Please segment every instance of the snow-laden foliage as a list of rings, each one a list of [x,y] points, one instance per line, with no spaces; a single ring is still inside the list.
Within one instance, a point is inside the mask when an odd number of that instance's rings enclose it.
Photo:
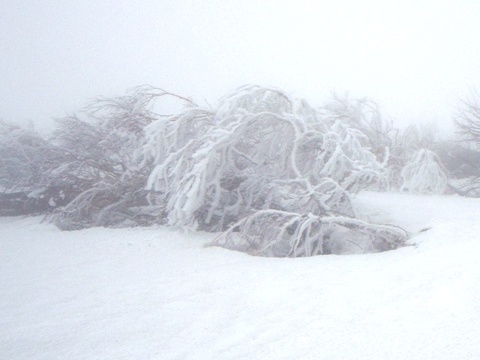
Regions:
[[[440,194],[444,193],[447,185],[447,177],[444,171],[439,158],[434,152],[426,149],[421,149],[415,153],[408,164],[403,168],[401,174],[403,181],[401,190],[419,194]]]
[[[149,126],[149,137],[143,153],[144,159],[154,162],[155,166],[149,178],[147,188],[155,193],[156,202],[165,204],[169,225],[213,231],[225,230],[228,226],[255,211],[273,208],[288,211],[313,211],[317,215],[333,212],[344,215],[353,215],[348,195],[372,186],[381,186],[385,182],[384,169],[370,150],[365,134],[340,122],[324,118],[304,101],[295,99],[276,89],[247,86],[239,89],[221,100],[217,111],[213,113],[196,107],[187,108],[180,115],[167,119],[161,119]]]
[[[327,254],[352,254],[376,252],[391,250],[403,246],[409,235],[401,229],[392,226],[376,225],[364,222],[360,220],[341,216],[317,216],[310,213],[304,214],[293,213],[274,210],[262,210],[244,218],[214,240],[213,245],[246,252],[253,255],[272,257],[300,257]]]

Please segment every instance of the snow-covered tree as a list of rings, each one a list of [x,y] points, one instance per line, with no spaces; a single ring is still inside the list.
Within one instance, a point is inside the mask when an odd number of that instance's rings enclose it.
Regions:
[[[365,145],[366,139],[362,133],[339,122],[330,123],[321,119],[320,114],[303,101],[291,98],[280,90],[251,86],[242,88],[223,98],[215,115],[194,107],[186,109],[178,116],[151,125],[151,134],[143,155],[153,157],[155,167],[149,178],[148,186],[165,205],[170,225],[215,231],[224,230],[232,223],[256,210],[274,207],[290,211],[296,210],[287,204],[303,202],[317,203],[316,209],[318,214],[334,211],[344,214],[352,214],[347,192],[355,192],[367,187],[385,182],[382,166]],[[345,200],[330,202],[321,200],[330,193],[333,198]],[[292,188],[295,183],[295,190],[282,197],[282,189]],[[198,132],[192,135],[195,125]],[[184,126],[185,121],[192,126]]]
[[[60,228],[73,229],[91,226],[111,226],[126,219],[134,223],[142,223],[144,218],[133,212],[131,208],[147,205],[145,183],[150,170],[147,163],[139,165],[136,152],[145,142],[144,128],[160,116],[153,111],[154,104],[160,97],[175,96],[162,90],[144,86],[134,90],[131,94],[111,99],[100,98],[88,106],[78,115],[71,116],[58,120],[57,127],[53,134],[53,143],[64,152],[64,161],[51,171],[51,179],[58,186],[67,187],[68,191],[74,195],[70,203],[56,211],[51,218]]]
[[[389,151],[388,167],[389,177],[389,189],[397,191],[403,189],[404,179],[402,175],[403,169],[412,162],[419,150],[425,149],[436,154],[438,141],[438,128],[432,124],[426,124],[419,126],[415,124],[409,126],[402,131],[397,129],[391,133],[391,139]],[[435,154],[436,161],[440,164],[441,162]]]
[[[46,171],[55,164],[59,155],[58,150],[46,139],[32,128],[26,128],[3,121],[0,121],[0,186],[9,192],[22,191],[32,191],[47,185]]]
[[[476,145],[478,147],[480,147],[480,96],[476,91],[470,98],[462,102],[462,104],[457,113],[455,120],[455,124],[457,129],[457,133],[461,136],[462,140],[464,140]]]
[[[461,163],[471,168],[469,172],[474,173],[466,179],[455,186],[457,192],[461,195],[475,197],[480,197],[480,168],[474,159],[468,159],[468,156],[473,156],[475,158],[475,152],[477,155],[477,160],[480,149],[480,95],[478,92],[474,92],[470,98],[462,102],[455,119],[455,124],[457,129],[457,133],[462,141],[466,142],[466,147],[469,151],[470,154],[462,154]]]
[[[401,188],[401,190],[420,194],[440,194],[444,193],[447,185],[447,177],[444,171],[439,158],[433,151],[425,149],[420,149],[415,153],[407,164],[402,170],[401,174],[403,181]]]
[[[249,222],[248,231],[263,233],[263,226],[270,222],[273,227],[280,215],[286,213],[301,217],[310,214],[317,219],[335,216],[344,219],[354,216],[350,195],[366,188],[385,188],[386,180],[385,162],[380,162],[372,152],[368,137],[359,130],[351,127],[343,119],[331,117],[331,112],[315,110],[304,101],[292,98],[281,90],[247,85],[221,99],[218,109],[214,112],[194,106],[187,108],[180,114],[167,119],[159,119],[147,128],[147,142],[143,149],[142,161],[151,162],[155,165],[148,179],[147,187],[156,203],[164,208],[171,226],[212,231],[233,231],[238,228],[238,224],[261,215],[262,221]],[[292,230],[290,241],[304,233]],[[239,238],[244,242],[250,242],[245,234]],[[285,256],[285,252],[274,252],[274,256]],[[294,222],[291,227],[301,226],[301,222]],[[402,241],[394,242],[399,246],[406,239],[402,237]]]
[[[455,139],[449,139],[438,143],[435,149],[442,163],[446,168],[449,174],[456,179],[462,179],[476,177],[480,176],[480,151],[475,149],[471,146],[463,141],[458,141]]]
[[[1,214],[18,215],[49,211],[56,206],[68,202],[64,193],[51,186],[49,171],[62,162],[63,153],[44,137],[32,128],[24,127],[0,120],[0,193],[0,201],[2,205]]]

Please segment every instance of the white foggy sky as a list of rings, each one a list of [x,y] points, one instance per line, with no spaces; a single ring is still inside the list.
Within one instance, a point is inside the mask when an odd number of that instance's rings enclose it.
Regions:
[[[198,104],[206,100],[213,105],[220,96],[239,86],[249,83],[279,87],[296,96],[305,98],[314,106],[323,104],[332,91],[342,94],[348,91],[352,97],[368,97],[378,102],[384,114],[392,117],[401,123],[420,122],[448,123],[458,99],[467,97],[480,80],[480,1],[376,1],[366,0],[352,1],[206,0],[148,1],[104,0],[92,1],[48,0],[42,1],[0,0],[0,119],[24,122],[29,119],[39,128],[51,125],[51,117],[60,117],[75,112],[90,99],[100,95],[111,96],[124,94],[127,89],[143,84],[150,84],[184,96],[191,96]]]

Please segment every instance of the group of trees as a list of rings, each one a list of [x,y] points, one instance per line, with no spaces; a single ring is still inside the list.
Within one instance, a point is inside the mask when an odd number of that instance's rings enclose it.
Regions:
[[[195,230],[221,232],[213,244],[264,256],[307,256],[319,254],[372,252],[392,249],[403,246],[409,235],[397,227],[367,223],[352,207],[352,195],[366,189],[407,191],[417,193],[443,193],[447,187],[447,170],[440,160],[452,155],[430,137],[412,127],[402,132],[381,116],[375,102],[336,97],[320,108],[313,108],[304,100],[293,98],[281,90],[256,86],[244,86],[221,99],[216,109],[202,107],[185,98],[151,87],[141,87],[122,97],[96,100],[77,115],[59,119],[50,137],[45,137],[34,131],[4,122],[0,122],[0,186],[5,192],[0,198],[0,214],[9,215],[31,212],[46,212],[50,220],[62,229],[71,230],[94,226],[128,226],[158,223]],[[180,103],[183,107],[174,114],[163,114],[158,100],[167,98]],[[480,120],[464,117],[457,123],[463,134],[472,134]]]

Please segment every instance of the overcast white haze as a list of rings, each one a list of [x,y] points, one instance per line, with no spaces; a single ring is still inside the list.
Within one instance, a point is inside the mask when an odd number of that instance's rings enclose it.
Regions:
[[[313,105],[320,105],[334,91],[341,94],[348,91],[352,97],[368,96],[379,103],[383,113],[397,120],[399,124],[422,121],[449,124],[457,100],[467,96],[480,82],[480,1],[281,1],[277,0],[125,1],[120,0],[94,1],[44,1],[0,0],[0,119],[25,123],[30,120],[39,128],[49,128],[52,118],[71,114],[97,95],[111,96],[124,94],[127,89],[143,84],[149,84],[192,98],[199,103],[206,101],[213,105],[218,98],[236,87],[249,83],[279,87],[298,97],[304,97]]]

